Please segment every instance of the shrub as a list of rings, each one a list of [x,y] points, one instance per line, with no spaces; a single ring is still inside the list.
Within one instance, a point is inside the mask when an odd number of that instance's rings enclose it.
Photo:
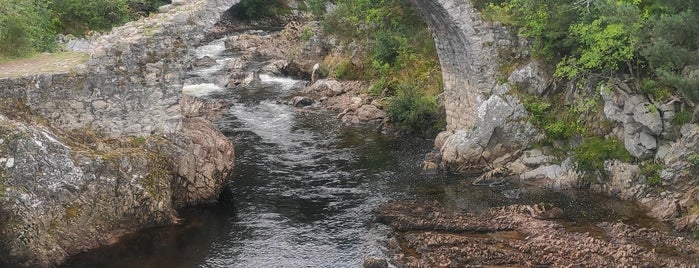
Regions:
[[[59,29],[63,32],[78,35],[82,35],[89,30],[106,30],[116,25],[122,24],[130,19],[129,5],[127,0],[54,0],[52,8],[55,13],[58,20],[55,21]]]
[[[324,16],[323,26],[326,32],[336,36],[340,42],[345,43],[347,48],[365,47],[367,51],[348,49],[342,53],[352,55],[353,63],[337,61],[333,71],[335,77],[347,79],[360,78],[374,81],[373,85],[368,91],[371,95],[386,97],[384,104],[392,120],[400,124],[404,129],[423,130],[444,126],[436,120],[440,110],[435,97],[442,92],[442,80],[440,67],[433,38],[415,8],[411,6],[409,0],[337,0],[335,9]]]
[[[661,185],[662,181],[661,177],[660,176],[660,171],[662,170],[662,166],[661,164],[649,162],[641,166],[642,170],[641,168],[642,175],[646,178],[646,182],[647,182],[649,186],[656,187]]]
[[[693,153],[695,154],[690,154],[687,159],[695,168],[699,168],[699,153]]]
[[[307,0],[305,1],[306,7],[315,17],[319,18],[323,16],[325,14],[326,10],[326,5],[328,1],[326,0]]]
[[[233,10],[235,14],[244,19],[257,19],[267,17],[271,17],[285,14],[290,13],[290,9],[283,1],[279,0],[241,0],[239,4],[235,6]]]
[[[307,27],[302,30],[301,40],[305,42],[308,42],[313,37],[314,33],[312,28],[308,27]]]
[[[692,112],[686,109],[683,109],[679,112],[678,112],[672,120],[672,124],[676,126],[681,126],[690,122],[692,118]]]
[[[605,139],[597,137],[589,137],[583,140],[582,144],[574,149],[574,159],[579,170],[589,172],[598,172],[603,175],[604,171],[604,161],[612,159],[618,159],[624,161],[631,161],[633,158],[619,141],[612,139]]]
[[[27,0],[0,0],[0,57],[14,58],[26,56],[34,52],[41,52],[54,50],[55,45],[55,33],[51,25],[50,17],[50,13],[46,5],[41,1]]]
[[[382,97],[385,95],[391,95],[394,91],[396,86],[394,82],[390,81],[385,78],[382,78],[372,84],[372,86],[368,89],[368,93],[372,96],[377,97]]]
[[[641,91],[646,94],[653,97],[654,100],[660,102],[667,100],[672,97],[672,93],[670,89],[666,86],[654,80],[650,79],[644,79],[641,85]]]
[[[415,130],[428,128],[434,120],[434,115],[437,114],[438,107],[435,100],[431,97],[418,94],[415,89],[408,86],[403,86],[395,97],[394,96],[387,105],[387,113],[391,119],[405,129],[410,129]]]
[[[385,31],[377,33],[372,43],[371,48],[372,56],[371,60],[382,64],[394,65],[399,54],[399,50],[401,47],[401,37],[390,33]]]
[[[144,17],[149,15],[157,11],[158,7],[162,6],[162,5],[171,3],[171,0],[128,0],[128,4],[130,12],[132,18],[140,17]]]

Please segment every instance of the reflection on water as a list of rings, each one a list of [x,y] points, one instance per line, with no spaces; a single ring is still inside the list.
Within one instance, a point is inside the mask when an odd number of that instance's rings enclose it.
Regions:
[[[380,134],[369,128],[345,126],[328,113],[303,112],[279,103],[279,99],[287,97],[300,87],[299,81],[262,75],[262,85],[231,90],[196,91],[196,95],[227,100],[233,103],[232,107],[216,125],[235,142],[237,162],[227,190],[219,204],[208,207],[192,208],[182,212],[186,220],[183,225],[151,229],[126,237],[123,242],[74,257],[64,267],[359,267],[365,256],[384,256],[383,243],[389,231],[386,227],[372,223],[372,210],[384,202],[400,199],[436,199],[455,209],[478,211],[491,207],[520,203],[551,202],[564,209],[569,220],[582,223],[587,222],[636,219],[639,212],[635,205],[577,192],[554,192],[532,188],[519,199],[506,199],[502,192],[523,187],[512,184],[497,188],[460,183],[467,178],[449,174],[432,177],[420,175],[420,165],[423,157],[431,148],[432,141],[409,137],[397,138]],[[203,55],[216,56],[223,53],[220,42],[206,48],[216,53],[199,52]]]

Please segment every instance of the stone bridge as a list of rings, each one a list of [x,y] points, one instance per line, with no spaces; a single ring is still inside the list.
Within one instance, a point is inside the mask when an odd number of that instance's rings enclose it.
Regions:
[[[0,267],[4,258],[21,266],[46,267],[60,263],[70,256],[112,241],[121,235],[144,227],[167,223],[176,218],[176,208],[217,198],[233,165],[233,146],[198,110],[202,105],[181,96],[184,74],[192,56],[192,48],[199,44],[225,11],[237,4],[240,0],[173,0],[171,5],[162,6],[157,14],[116,28],[92,43],[86,67],[73,72],[47,73],[16,78],[0,78]],[[467,0],[412,0],[419,9],[436,38],[445,84],[445,102],[449,132],[472,129],[478,118],[478,109],[496,85],[500,58],[512,45],[510,33],[503,27],[486,22]]]

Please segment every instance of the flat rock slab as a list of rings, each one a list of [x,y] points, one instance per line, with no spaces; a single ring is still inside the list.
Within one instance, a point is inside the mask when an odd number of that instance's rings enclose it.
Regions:
[[[610,223],[604,222],[584,228],[568,228],[563,220],[555,220],[541,216],[547,214],[533,206],[516,205],[494,208],[480,214],[466,213],[448,210],[436,202],[405,201],[385,204],[376,211],[377,220],[394,228],[394,234],[387,244],[392,255],[391,263],[399,267],[669,267],[699,267],[699,243],[695,240],[671,235],[653,229],[635,227],[619,222]],[[552,211],[558,208],[548,207]]]

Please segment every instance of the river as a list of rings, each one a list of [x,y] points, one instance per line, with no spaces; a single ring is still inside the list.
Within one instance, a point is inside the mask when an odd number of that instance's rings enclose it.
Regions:
[[[373,222],[372,210],[387,201],[407,199],[435,199],[455,209],[479,211],[490,207],[520,203],[550,202],[564,209],[568,221],[582,224],[608,220],[645,221],[636,205],[582,192],[558,192],[512,184],[496,187],[472,186],[464,175],[446,174],[435,176],[422,175],[420,168],[424,155],[431,150],[432,141],[415,137],[396,137],[379,133],[373,127],[344,125],[331,113],[291,107],[280,103],[297,92],[306,83],[289,78],[261,75],[262,84],[228,89],[216,85],[209,76],[236,55],[225,50],[222,39],[198,48],[197,55],[217,58],[217,65],[193,70],[188,81],[197,81],[184,85],[185,94],[229,101],[233,106],[215,123],[236,145],[236,165],[228,187],[217,204],[185,209],[182,213],[185,222],[180,225],[148,229],[125,237],[121,242],[75,256],[62,267],[360,267],[366,256],[385,257],[384,246],[390,232],[388,227]],[[504,197],[507,190],[527,188],[519,199]]]

